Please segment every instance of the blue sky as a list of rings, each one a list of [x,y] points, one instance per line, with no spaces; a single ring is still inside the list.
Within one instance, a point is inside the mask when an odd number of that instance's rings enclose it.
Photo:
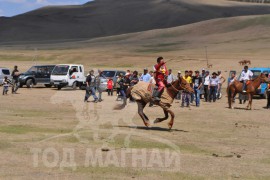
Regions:
[[[91,0],[0,0],[0,16],[5,16],[10,17],[16,15],[33,10],[44,6],[51,5],[76,5],[85,3]]]

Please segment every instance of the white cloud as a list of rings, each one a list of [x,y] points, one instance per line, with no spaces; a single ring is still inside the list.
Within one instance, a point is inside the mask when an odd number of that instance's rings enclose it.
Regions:
[[[39,4],[45,5],[50,4],[47,0],[36,0],[37,1],[34,3]]]

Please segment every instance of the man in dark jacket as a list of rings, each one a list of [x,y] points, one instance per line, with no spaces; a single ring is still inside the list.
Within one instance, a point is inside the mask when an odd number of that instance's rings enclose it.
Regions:
[[[13,86],[12,87],[12,93],[16,93],[19,87],[19,78],[20,74],[19,73],[18,66],[14,66],[14,70],[12,72],[11,76],[13,77],[12,82]]]
[[[94,72],[92,69],[89,73],[89,74],[86,79],[86,92],[84,102],[88,102],[89,97],[92,95],[94,99],[95,104],[96,103],[98,102],[98,98],[95,93],[95,79]]]

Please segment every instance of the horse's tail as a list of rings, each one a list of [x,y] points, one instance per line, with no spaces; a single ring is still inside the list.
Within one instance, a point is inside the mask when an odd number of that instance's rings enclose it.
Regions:
[[[127,89],[126,93],[126,97],[123,98],[123,103],[115,106],[114,109],[115,110],[120,110],[124,109],[127,104],[127,98],[130,98],[131,96],[131,91],[133,87],[131,87]]]

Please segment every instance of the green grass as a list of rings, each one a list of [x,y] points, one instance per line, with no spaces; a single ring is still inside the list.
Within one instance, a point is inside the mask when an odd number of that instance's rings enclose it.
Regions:
[[[230,26],[228,30],[230,31],[234,31],[244,29],[249,27],[258,26],[265,26],[269,27],[270,25],[270,17],[269,15],[267,16],[257,17],[245,20],[240,21],[231,26]]]
[[[10,61],[8,62],[13,61],[32,61],[33,59],[33,57],[26,56],[20,55],[0,55],[0,61]],[[55,58],[54,60],[55,56],[49,56],[47,57],[39,56],[34,60],[37,61],[50,61],[55,60]]]
[[[4,141],[1,140],[0,143],[0,150],[7,149],[13,147],[13,145],[11,143]]]
[[[74,173],[84,173],[93,175],[94,178],[101,178],[103,179],[107,177],[110,179],[119,179],[119,177],[122,177],[122,179],[129,179],[135,178],[135,179],[148,177],[151,179],[165,179],[176,180],[183,179],[181,180],[189,179],[193,179],[197,180],[204,179],[203,177],[187,174],[179,172],[171,172],[164,170],[165,171],[151,170],[145,168],[141,168],[119,167],[110,166],[108,167],[77,167],[77,169]]]
[[[43,128],[30,126],[24,125],[12,125],[8,126],[0,126],[0,131],[1,133],[14,134],[24,134],[36,132],[43,133],[61,133],[59,134],[65,133],[69,133],[72,131],[65,129],[59,129]]]

